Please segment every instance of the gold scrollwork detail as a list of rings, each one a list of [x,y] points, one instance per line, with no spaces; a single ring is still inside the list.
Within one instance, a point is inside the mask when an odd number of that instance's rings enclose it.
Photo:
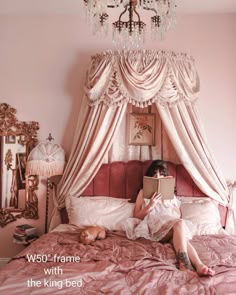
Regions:
[[[19,200],[17,200],[17,188],[15,184],[16,175],[15,175],[19,165],[15,164],[16,160],[12,160],[17,156],[13,153],[12,145],[17,144],[24,148],[24,152],[22,155],[27,158],[31,150],[37,143],[37,133],[39,129],[39,123],[35,121],[27,122],[18,120],[16,116],[16,109],[5,103],[0,103],[0,136],[1,138],[5,137],[5,143],[12,149],[5,149],[5,155],[1,155],[1,162],[0,169],[3,164],[12,174],[11,177],[12,181],[10,189],[11,197],[10,201],[7,206],[4,206],[1,194],[0,197],[0,226],[3,227],[9,223],[21,218],[38,219],[38,199],[35,191],[38,189],[38,176],[29,176],[25,178],[25,197],[24,195],[25,202],[23,207],[19,207]],[[4,192],[0,190],[0,194]],[[20,188],[22,192],[22,188]]]

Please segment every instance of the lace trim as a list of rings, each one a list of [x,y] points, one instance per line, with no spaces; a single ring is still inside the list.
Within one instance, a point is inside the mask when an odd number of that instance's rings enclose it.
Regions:
[[[155,104],[155,103],[164,106],[169,105],[167,106],[172,107],[179,103],[181,101],[185,101],[183,102],[187,105],[194,105],[196,102],[198,98],[194,98],[194,99],[190,101],[180,94],[179,94],[177,98],[173,101],[169,101],[165,98],[157,95],[151,99],[148,100],[144,102],[137,101],[133,99],[128,97],[129,98],[123,97],[121,96],[119,100],[113,100],[112,97],[107,96],[109,97],[104,96],[99,99],[100,100],[92,101],[87,97],[89,106],[92,107],[99,104],[103,103],[104,104],[108,107],[115,107],[120,106],[124,104],[128,104],[128,103],[134,106],[141,108],[145,108],[150,105]]]

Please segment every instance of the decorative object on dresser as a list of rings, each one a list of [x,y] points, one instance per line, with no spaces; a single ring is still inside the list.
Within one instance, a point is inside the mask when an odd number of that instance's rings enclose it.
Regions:
[[[55,184],[51,181],[50,182],[50,177],[63,174],[64,167],[65,163],[65,152],[59,144],[53,142],[54,140],[50,132],[46,141],[40,143],[33,149],[29,155],[26,167],[26,175],[37,175],[47,177],[47,186],[46,199],[45,222],[45,234],[48,230],[48,205],[50,190],[51,189],[55,188]]]
[[[175,0],[106,0],[108,1],[100,0],[84,0],[84,4],[86,9],[88,22],[92,28],[93,34],[107,35],[109,30],[109,14],[108,10],[112,8],[120,13],[118,20],[112,23],[112,29],[113,43],[116,45],[120,45],[125,48],[129,47],[129,48],[133,47],[137,48],[145,43],[146,35],[150,33],[152,40],[156,40],[157,39],[162,40],[166,32],[174,26],[176,22],[176,7]],[[143,19],[146,14],[154,13],[150,20],[150,28],[148,32],[146,23],[142,22],[140,14],[142,12]],[[124,21],[124,16],[128,16]]]
[[[24,224],[16,226],[15,231],[13,237],[13,242],[17,244],[22,244],[27,245],[38,238],[38,232],[36,228],[28,224]]]
[[[18,218],[37,219],[38,217],[38,201],[36,193],[38,182],[38,177],[33,176],[25,177],[25,162],[28,155],[37,142],[37,131],[39,130],[39,126],[38,122],[32,121],[31,122],[19,121],[16,116],[16,109],[5,103],[1,103],[0,106],[0,226],[4,227],[10,222],[17,220]]]

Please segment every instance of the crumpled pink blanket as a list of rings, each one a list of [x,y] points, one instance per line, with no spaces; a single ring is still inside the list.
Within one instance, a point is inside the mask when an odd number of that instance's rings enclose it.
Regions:
[[[218,235],[204,236],[196,236],[191,240],[203,262],[214,269],[216,273],[214,277],[200,277],[194,272],[178,271],[176,258],[171,244],[163,244],[143,239],[135,240],[128,240],[122,232],[109,232],[106,239],[94,242],[93,245],[83,245],[78,243],[78,232],[55,232],[44,235],[16,256],[0,273],[0,294],[6,294],[13,295],[18,294],[25,295],[64,294],[62,295],[84,294],[88,295],[99,294],[125,295],[134,294],[160,295],[165,294],[197,295],[206,294],[236,294],[236,236],[222,236]]]

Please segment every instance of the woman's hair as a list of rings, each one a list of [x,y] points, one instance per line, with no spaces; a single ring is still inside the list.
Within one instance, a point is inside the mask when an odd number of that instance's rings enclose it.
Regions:
[[[166,176],[168,175],[168,171],[167,164],[165,161],[161,160],[154,160],[150,166],[149,167],[146,173],[146,176],[153,177],[157,172],[158,170],[160,174],[161,175]]]

